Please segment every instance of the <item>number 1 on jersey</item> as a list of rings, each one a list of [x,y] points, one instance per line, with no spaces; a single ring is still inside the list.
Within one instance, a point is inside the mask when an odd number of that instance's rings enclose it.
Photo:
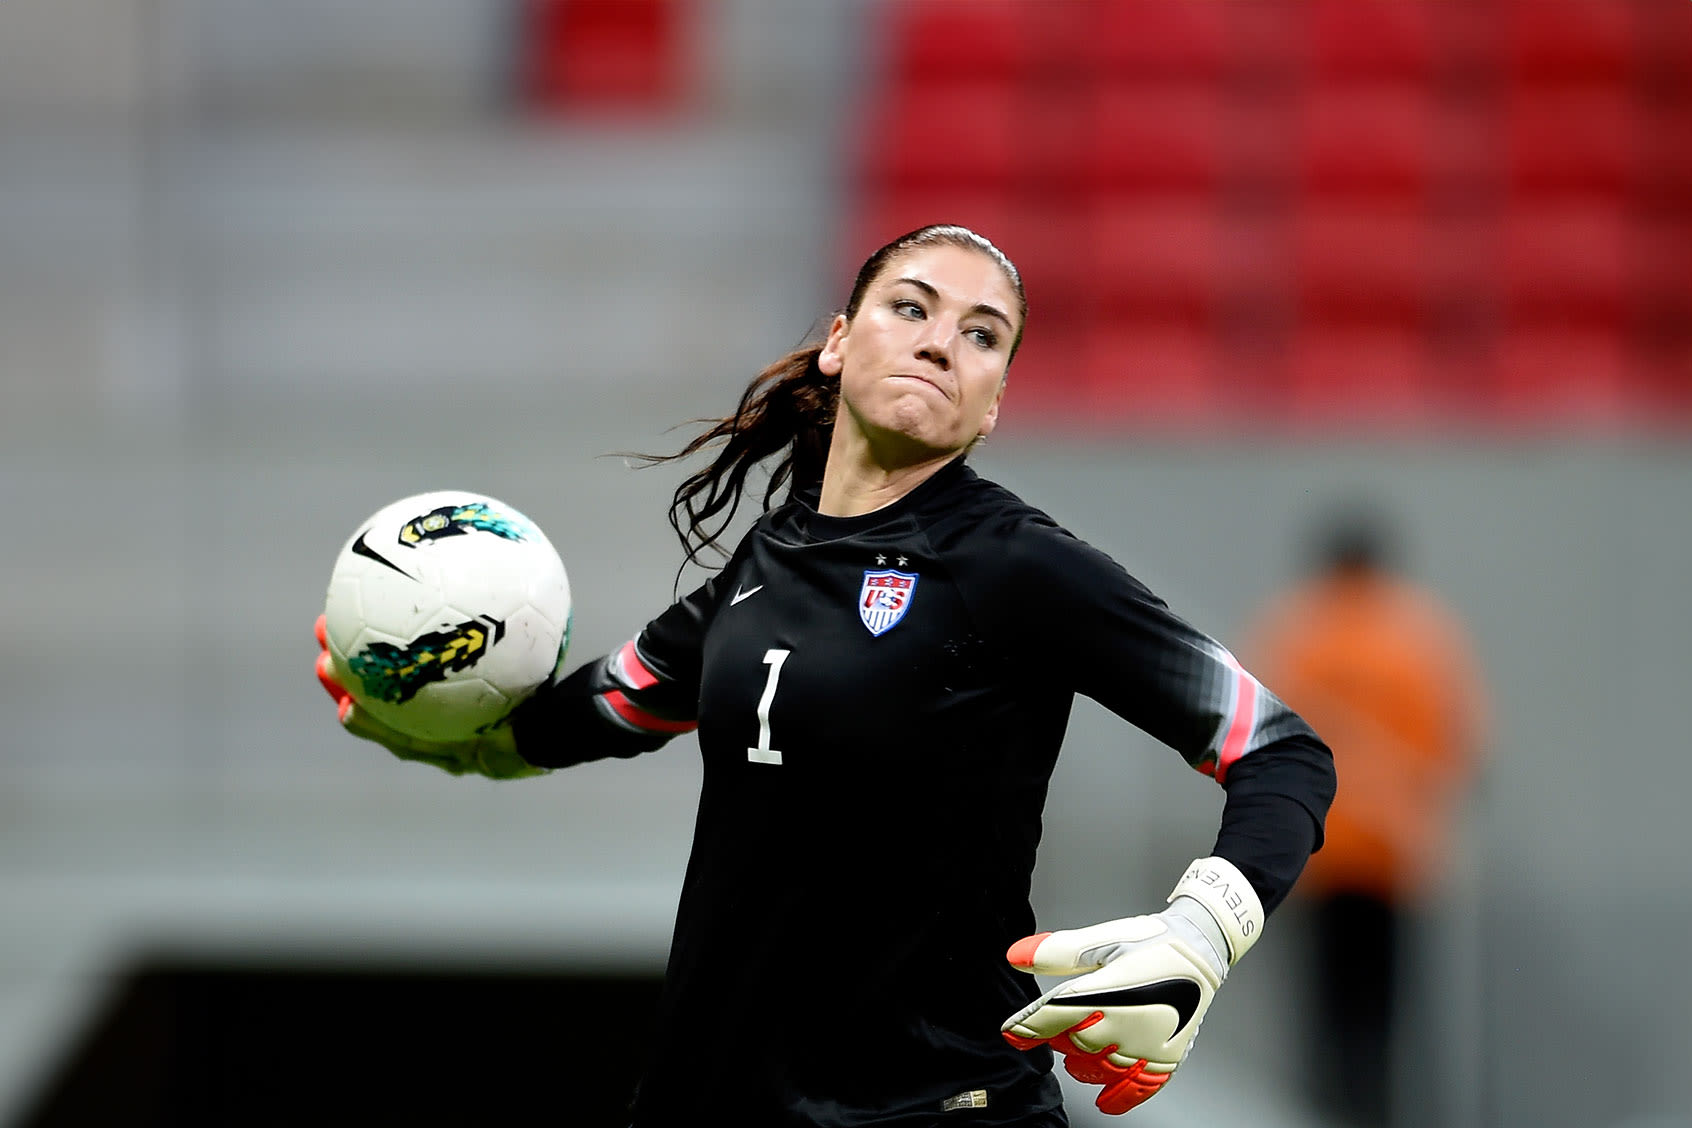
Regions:
[[[766,683],[756,709],[759,726],[757,747],[747,748],[749,762],[778,765],[782,764],[782,752],[771,747],[770,713],[782,665],[791,652],[785,649],[770,649],[764,654],[763,661],[769,668]]]

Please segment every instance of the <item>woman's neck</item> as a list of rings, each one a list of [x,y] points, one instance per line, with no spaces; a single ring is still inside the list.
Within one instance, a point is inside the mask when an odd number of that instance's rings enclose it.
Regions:
[[[875,456],[867,444],[847,444],[840,441],[838,430],[825,464],[818,511],[826,516],[851,517],[872,512],[900,500],[959,456],[959,451],[936,452],[930,457],[891,465]]]

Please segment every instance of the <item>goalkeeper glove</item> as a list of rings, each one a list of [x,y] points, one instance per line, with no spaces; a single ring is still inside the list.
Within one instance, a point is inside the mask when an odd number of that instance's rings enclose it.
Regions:
[[[1123,1114],[1158,1093],[1187,1055],[1218,987],[1261,930],[1265,916],[1258,896],[1239,869],[1224,859],[1212,857],[1194,861],[1169,897],[1169,908],[1157,914],[1125,918],[1085,928],[1037,934],[1017,941],[1006,956],[1019,969],[1040,975],[1082,974],[1059,985],[1010,1018],[1002,1027],[1003,1037],[1020,1050],[1047,1043],[1064,1056],[1065,1069],[1080,1082],[1104,1086],[1095,1103],[1105,1114]]]
[[[337,702],[339,721],[344,729],[355,736],[378,743],[400,759],[429,764],[453,775],[478,774],[493,779],[514,779],[546,774],[547,770],[530,765],[517,753],[514,734],[508,718],[467,740],[442,742],[414,737],[391,728],[359,707],[348,692],[334,677],[332,660],[328,651],[325,616],[319,616],[314,630],[321,650],[315,664],[319,682]]]

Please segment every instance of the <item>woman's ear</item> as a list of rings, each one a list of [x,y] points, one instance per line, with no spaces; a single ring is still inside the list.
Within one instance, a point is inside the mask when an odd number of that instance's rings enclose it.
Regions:
[[[1008,380],[1001,379],[999,387],[978,431],[978,439],[984,439],[995,430],[1000,407]]]
[[[825,375],[837,377],[843,372],[843,359],[842,346],[849,324],[843,314],[836,314],[832,321],[829,332],[817,359],[818,369]]]

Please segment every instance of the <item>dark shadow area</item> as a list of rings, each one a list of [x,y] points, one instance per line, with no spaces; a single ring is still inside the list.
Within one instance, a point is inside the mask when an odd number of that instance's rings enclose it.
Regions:
[[[464,1125],[571,1125],[577,1128],[622,1128],[644,1055],[636,1035],[656,1009],[659,977],[442,971],[196,963],[150,959],[117,980],[115,991],[14,1128],[96,1128],[100,1126]]]

